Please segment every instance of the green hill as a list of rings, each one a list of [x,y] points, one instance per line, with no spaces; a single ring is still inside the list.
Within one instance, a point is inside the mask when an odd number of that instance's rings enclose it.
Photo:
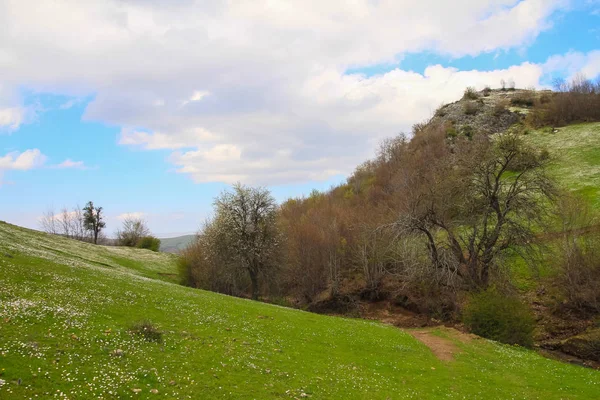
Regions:
[[[89,399],[146,398],[240,398],[244,399],[293,398],[335,399],[464,398],[597,399],[600,388],[600,372],[547,359],[529,350],[503,345],[441,329],[416,334],[422,341],[397,328],[374,322],[323,316],[182,287],[170,282],[176,269],[173,256],[143,250],[95,246],[0,223],[0,399],[49,398]],[[147,319],[162,332],[162,341],[144,341],[144,336],[129,333],[133,324]]]
[[[538,147],[547,149],[551,156],[552,162],[549,168],[549,173],[553,175],[561,186],[571,190],[586,199],[595,210],[600,210],[600,123],[585,123],[571,125],[554,130],[548,128],[534,131],[526,136],[528,142]]]
[[[194,235],[186,235],[172,238],[165,238],[161,239],[160,250],[162,252],[174,253],[178,253],[184,249],[193,241],[196,236]]]

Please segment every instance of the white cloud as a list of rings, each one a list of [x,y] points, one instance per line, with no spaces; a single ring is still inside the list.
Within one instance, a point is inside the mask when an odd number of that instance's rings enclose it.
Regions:
[[[83,161],[74,161],[70,159],[67,159],[55,166],[55,168],[62,169],[76,169],[83,170],[88,169],[88,168]]]
[[[12,131],[18,129],[24,119],[25,115],[25,111],[20,107],[13,107],[9,108],[0,109],[0,129],[6,128]]]
[[[0,170],[19,170],[24,171],[33,169],[42,166],[46,160],[46,156],[42,154],[39,149],[30,149],[21,153],[17,152],[12,152],[0,157]]]
[[[118,220],[123,221],[127,219],[143,219],[145,215],[143,212],[132,212],[128,213],[125,213],[121,214],[116,217]]]
[[[193,93],[190,98],[182,102],[182,105],[185,105],[191,102],[194,102],[202,100],[206,96],[210,95],[210,92],[206,91],[201,91],[197,90],[193,92]]]
[[[21,107],[16,92],[21,85],[38,92],[50,92],[79,98],[94,94],[83,118],[121,127],[119,143],[148,150],[177,150],[168,158],[178,172],[190,175],[197,182],[241,180],[252,183],[274,183],[320,179],[348,172],[369,154],[379,139],[409,129],[411,124],[428,116],[442,102],[455,99],[467,85],[497,85],[501,77],[513,77],[519,86],[538,85],[542,67],[526,63],[500,72],[459,71],[438,66],[430,67],[422,74],[397,69],[383,75],[371,77],[343,74],[350,68],[398,61],[406,53],[427,51],[456,57],[523,47],[551,25],[551,14],[570,3],[566,0],[420,0],[387,0],[325,1],[319,0],[230,2],[135,0],[57,0],[49,3],[30,0],[6,0],[0,3],[0,73],[7,85],[0,92],[0,106]]]
[[[556,55],[549,58],[543,66],[545,73],[551,73],[565,75],[570,79],[579,73],[583,73],[588,78],[592,79],[600,77],[600,50],[595,50],[587,53],[577,52],[572,51],[563,55]]]

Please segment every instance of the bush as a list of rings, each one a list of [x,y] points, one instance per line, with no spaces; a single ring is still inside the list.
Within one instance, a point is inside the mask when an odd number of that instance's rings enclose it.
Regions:
[[[535,100],[533,94],[529,92],[522,92],[512,97],[511,102],[512,106],[525,107],[531,107],[535,104]]]
[[[557,277],[559,285],[565,297],[565,301],[563,305],[581,312],[590,312],[595,313],[600,312],[600,246],[600,235],[596,234],[589,234],[585,236],[577,238],[572,238],[561,246],[561,255],[558,259],[560,263],[559,270],[560,271]]]
[[[464,105],[464,109],[463,110],[465,115],[475,115],[479,111],[479,107],[478,103],[474,102],[469,102]]]
[[[493,111],[493,115],[497,117],[498,117],[505,113],[509,104],[507,100],[504,99],[494,104]]]
[[[486,86],[483,90],[483,96],[485,97],[489,97],[490,93],[491,95],[492,89],[488,86]]]
[[[145,320],[136,323],[131,326],[129,330],[130,334],[138,335],[142,337],[147,341],[161,343],[162,341],[162,332],[159,331],[157,327],[153,325],[150,321]]]
[[[529,309],[516,298],[512,297],[508,297],[499,293],[494,289],[489,289],[472,296],[469,301],[463,312],[463,321],[470,331],[478,335],[486,338],[513,345],[514,344],[529,347],[533,345],[533,337],[534,321]]]
[[[157,238],[152,236],[145,236],[140,239],[137,244],[136,247],[143,249],[148,249],[157,252],[159,251],[161,241]]]
[[[480,97],[479,96],[475,88],[471,87],[467,87],[465,90],[464,94],[463,99],[472,100],[476,100]]]
[[[468,139],[472,139],[475,133],[475,129],[470,125],[464,125],[461,129],[461,134],[468,138]]]

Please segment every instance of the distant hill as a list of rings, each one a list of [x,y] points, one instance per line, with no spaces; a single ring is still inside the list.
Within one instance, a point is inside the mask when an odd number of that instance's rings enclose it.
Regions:
[[[179,237],[159,239],[161,240],[160,251],[170,253],[178,253],[187,247],[194,239],[196,235],[184,235]]]

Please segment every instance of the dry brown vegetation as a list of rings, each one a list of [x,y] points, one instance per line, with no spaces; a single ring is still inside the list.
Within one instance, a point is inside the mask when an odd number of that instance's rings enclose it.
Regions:
[[[252,281],[250,262],[241,248],[235,251],[219,218],[210,221],[200,233],[198,239],[183,255],[181,265],[185,284],[238,296],[257,297],[322,312],[358,313],[361,303],[377,301],[438,320],[458,321],[473,295],[491,290],[500,298],[511,299],[523,312],[497,312],[503,301],[491,301],[486,309],[471,308],[487,332],[501,326],[519,337],[518,343],[531,345],[532,326],[528,319],[528,304],[521,304],[509,273],[507,260],[520,255],[531,267],[543,261],[539,245],[548,221],[555,220],[553,203],[564,200],[546,174],[549,152],[526,146],[523,136],[532,120],[545,124],[548,110],[561,109],[565,101],[597,101],[597,87],[579,82],[560,94],[530,90],[487,90],[482,96],[468,89],[462,101],[438,108],[432,120],[414,125],[411,138],[402,135],[383,141],[375,157],[361,164],[345,182],[326,192],[315,191],[308,197],[287,200],[274,211],[274,246],[255,274],[260,285]],[[598,243],[587,237],[569,237],[566,233],[564,244],[555,260],[558,274],[551,284],[559,288],[559,297],[569,309],[598,311],[600,279],[598,264]],[[566,122],[596,117],[591,106],[575,115],[560,113],[555,117]],[[465,108],[475,104],[479,111],[473,116],[465,115]],[[511,342],[510,335],[490,335]],[[257,225],[250,221],[249,230],[255,231]],[[570,234],[576,231],[564,228]]]

